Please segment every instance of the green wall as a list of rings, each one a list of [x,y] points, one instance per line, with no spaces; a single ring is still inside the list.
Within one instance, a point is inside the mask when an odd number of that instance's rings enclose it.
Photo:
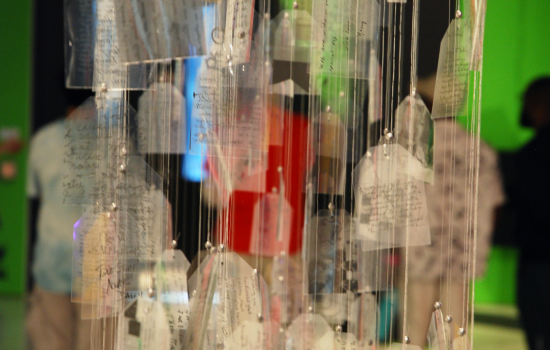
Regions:
[[[29,135],[30,105],[31,53],[31,0],[1,0],[0,5],[0,129],[7,127],[14,127],[19,128],[23,139],[27,142]],[[6,248],[6,257],[0,261],[0,268],[6,272],[6,279],[0,279],[0,294],[20,294],[24,292],[26,279],[27,219],[27,202],[25,193],[26,163],[27,147],[15,156],[8,155],[0,156],[0,162],[7,159],[14,160],[18,167],[18,175],[14,181],[0,181],[0,214],[2,222],[0,229],[0,245]]]
[[[515,151],[529,141],[533,134],[531,130],[520,128],[519,121],[521,110],[521,99],[523,92],[531,81],[542,75],[550,75],[550,0],[488,0],[484,46],[484,57],[482,95],[481,134],[486,141],[500,151]],[[491,251],[486,275],[475,283],[475,303],[510,304],[515,302],[515,277],[518,253],[514,248],[494,246]]]
[[[521,113],[521,97],[528,84],[535,78],[544,74],[550,75],[550,0],[487,0],[487,8],[484,50],[483,82],[482,89],[482,121],[481,129],[482,137],[496,148],[503,151],[513,151],[525,144],[532,136],[532,131],[519,127],[519,117]]]

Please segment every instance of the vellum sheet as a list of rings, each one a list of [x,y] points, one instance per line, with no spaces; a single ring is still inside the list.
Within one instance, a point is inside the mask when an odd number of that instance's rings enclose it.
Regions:
[[[465,115],[468,97],[469,76],[470,66],[470,50],[471,46],[470,31],[470,26],[467,21],[463,21],[460,19],[456,19],[451,22],[441,43],[432,111],[433,118],[454,117]]]
[[[357,239],[361,240],[363,250],[422,245],[430,244],[430,233],[424,185],[424,169],[418,160],[398,144],[385,144],[371,148],[357,166],[356,171],[356,181],[355,197],[357,214],[356,219]]]
[[[396,142],[409,152],[415,158],[419,161],[424,168],[424,181],[428,183],[433,184],[434,175],[433,170],[433,149],[435,136],[434,135],[435,131],[434,122],[426,106],[418,94],[407,96],[399,105],[395,113],[396,125]]]

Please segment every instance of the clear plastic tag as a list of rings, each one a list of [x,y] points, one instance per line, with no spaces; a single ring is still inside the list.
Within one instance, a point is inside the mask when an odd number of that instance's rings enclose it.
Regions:
[[[414,156],[421,164],[424,168],[424,182],[433,184],[434,175],[433,171],[434,155],[433,149],[435,137],[435,127],[429,111],[418,94],[407,96],[399,105],[395,113],[396,125],[396,142]]]
[[[462,116],[467,113],[466,109],[468,97],[471,43],[470,36],[470,26],[468,22],[460,19],[454,19],[451,22],[441,43],[432,111],[432,116],[435,120],[437,118]]]

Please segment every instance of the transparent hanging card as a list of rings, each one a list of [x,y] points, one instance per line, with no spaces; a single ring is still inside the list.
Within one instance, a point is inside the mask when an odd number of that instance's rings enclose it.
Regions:
[[[223,56],[234,65],[241,64],[249,61],[250,57],[250,52],[251,42],[253,38],[254,4],[254,0],[227,0],[226,4],[225,23],[225,28],[223,32]]]
[[[360,293],[352,302],[350,310],[350,315],[348,323],[348,332],[354,335],[359,341],[360,346],[358,348],[369,346],[375,344],[377,339],[376,324],[378,317],[378,307],[377,298],[374,293]]]
[[[466,108],[468,96],[468,89],[470,61],[470,49],[471,45],[470,34],[470,26],[467,20],[456,19],[451,21],[446,33],[441,43],[434,96],[432,111],[432,118],[454,117],[466,115]]]
[[[259,158],[261,151],[266,151],[268,147],[266,97],[268,80],[269,62],[264,62],[265,54],[263,26],[263,20],[256,14],[258,21],[258,29],[255,33],[249,61],[243,62],[235,62],[231,55],[219,56],[223,48],[213,40],[210,57],[205,58],[195,81],[193,95],[189,145],[191,154],[204,154],[207,147],[211,156]]]
[[[313,136],[313,147],[316,156],[313,174],[317,176],[316,183],[317,193],[343,195],[345,188],[346,148],[347,138],[345,125],[337,114],[323,112],[315,122]]]
[[[369,58],[369,70],[370,78],[368,84],[368,118],[369,124],[374,123],[382,119],[382,107],[383,103],[382,84],[382,73],[381,66],[375,53],[372,49]]]
[[[424,184],[424,169],[418,160],[398,144],[383,144],[369,149],[354,171],[356,181],[355,194],[357,239],[362,241],[362,249],[380,249],[407,246],[425,245],[430,243],[430,235]]]
[[[64,203],[69,204],[91,204],[93,200],[92,192],[96,192],[95,184],[99,161],[98,156],[98,130],[97,113],[95,98],[91,97],[75,110],[65,121],[64,150],[63,196]]]
[[[117,329],[117,348],[124,349],[146,350],[169,349],[171,345],[170,340],[170,332],[165,312],[161,302],[140,297],[127,306],[120,316]]]
[[[126,162],[126,168],[125,175],[119,186],[119,198],[121,207],[128,208],[129,215],[134,219],[139,229],[140,251],[142,259],[153,260],[158,259],[167,245],[168,237],[172,237],[172,232],[169,231],[169,220],[167,200],[162,191],[163,182],[161,177],[141,158],[137,156],[129,156]]]
[[[328,323],[332,325],[345,323],[348,319],[348,307],[341,307],[348,304],[348,299],[349,293],[335,293],[331,294],[326,294],[308,295],[306,298],[307,302],[312,304],[314,312],[322,316]]]
[[[112,89],[125,89],[127,86],[127,70],[121,61],[119,56],[120,52],[118,35],[116,25],[114,0],[96,0],[96,22],[95,33],[96,40],[94,50],[93,90]]]
[[[140,312],[138,317],[138,306],[143,299],[139,298],[127,305],[123,312],[119,314],[117,323],[116,348],[121,348],[134,350],[140,348],[141,338],[141,332],[142,312]]]
[[[82,318],[94,318],[111,316],[123,308],[125,303],[144,293],[149,287],[139,283],[143,276],[150,275],[149,266],[140,260],[141,256],[137,225],[123,209],[113,212],[98,206],[90,206],[75,225],[73,235],[73,277],[72,300],[83,304]]]
[[[63,203],[77,205],[99,203],[103,205],[109,205],[113,203],[117,184],[122,175],[120,168],[124,152],[128,153],[130,148],[126,131],[128,127],[127,120],[132,120],[135,111],[123,102],[119,93],[115,92],[110,92],[97,97],[88,99],[65,120],[64,150]]]
[[[266,334],[266,329],[269,330],[269,321],[261,322],[245,321],[237,327],[233,332],[230,337],[228,337],[224,343],[224,349],[239,350],[246,350],[269,349],[271,345],[269,335],[270,334]]]
[[[347,278],[352,276],[351,272],[356,248],[351,239],[351,229],[354,220],[343,210],[318,210],[317,215],[310,219],[305,232],[305,251],[306,275],[304,293],[313,295],[339,293],[349,290],[357,289],[357,283]],[[345,263],[350,266],[349,270],[344,267]]]
[[[65,84],[67,88],[91,88],[93,83],[94,52],[95,42],[95,36],[96,0],[64,0],[64,24],[65,64]]]
[[[376,0],[347,0],[343,1],[333,0],[313,0],[312,15],[314,22],[319,24],[322,29],[318,36],[314,33],[312,45],[313,49],[310,73],[354,78],[367,79],[370,48],[375,46],[379,26],[380,6]]]
[[[187,283],[187,274],[190,264],[181,250],[174,249],[164,251],[160,264],[157,264],[155,270],[155,276],[157,299],[161,302],[164,307],[170,332],[171,338],[170,342],[171,346],[177,349],[183,347],[185,334],[190,317],[189,297]]]
[[[245,322],[249,322],[253,324],[259,321],[259,316],[261,316],[262,322],[266,321],[265,328],[269,319],[268,289],[263,277],[235,253],[221,253],[221,262],[223,262],[223,267],[220,271],[217,290],[219,294],[219,300],[218,311],[216,315],[217,336],[218,340],[226,343],[226,339],[234,336],[238,336],[237,329]]]
[[[452,338],[451,329],[451,325],[445,321],[444,317],[440,309],[436,309],[432,314],[427,337],[428,342],[428,346],[430,350],[444,350],[451,349]]]
[[[470,340],[469,339],[468,335],[464,334],[465,335],[455,337],[452,342],[452,350],[470,350],[472,349]]]
[[[202,7],[204,3],[197,0],[157,0],[153,1],[139,0],[115,0],[116,25],[120,39],[120,54],[122,62],[142,62],[157,59],[196,56],[205,55],[206,49],[203,15]]]
[[[267,193],[263,194],[254,206],[253,219],[251,230],[251,238],[249,252],[254,255],[258,254],[262,256],[275,256],[279,255],[281,251],[289,251],[292,216],[292,208],[284,193],[277,192]]]
[[[320,39],[321,28],[318,23],[314,22],[310,14],[304,10],[282,10],[271,22],[270,27],[272,56],[274,61],[286,61],[294,63],[310,63],[311,37],[312,33],[319,38],[312,41],[317,43]]]
[[[151,153],[162,154],[181,154],[185,153],[187,147],[186,136],[186,100],[179,89],[169,80],[172,74],[171,70],[160,67],[156,70],[155,82],[148,86],[147,90],[141,95],[138,101],[137,122],[138,127],[137,130],[138,153],[143,154]]]
[[[189,278],[188,283],[189,292],[192,297],[191,302],[191,315],[188,325],[188,330],[185,334],[184,339],[184,349],[209,349],[212,347],[205,344],[205,338],[207,344],[216,344],[215,338],[211,338],[211,332],[207,340],[207,331],[210,329],[209,324],[214,298],[216,297],[216,303],[219,303],[219,291],[216,295],[216,289],[218,282],[219,266],[220,268],[219,254],[212,254],[205,258],[200,265],[198,270]]]
[[[325,319],[320,314],[308,313],[306,314],[301,314],[293,320],[287,331],[288,332],[287,347],[295,350],[312,349],[318,341],[320,339],[326,334],[333,331]]]
[[[395,136],[398,144],[408,151],[415,158],[419,161],[424,168],[424,182],[433,184],[434,175],[433,170],[433,148],[435,137],[434,133],[435,131],[434,122],[426,106],[418,94],[413,96],[409,95],[400,103],[395,113],[396,134]]]

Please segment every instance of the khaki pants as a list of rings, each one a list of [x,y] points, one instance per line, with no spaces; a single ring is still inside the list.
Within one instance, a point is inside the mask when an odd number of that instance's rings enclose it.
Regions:
[[[26,322],[26,330],[33,350],[87,350],[112,349],[112,333],[113,335],[112,322],[107,321],[111,326],[105,328],[105,320],[81,320],[81,313],[82,304],[72,303],[69,295],[59,294],[48,292],[36,286],[31,295],[29,309]]]

